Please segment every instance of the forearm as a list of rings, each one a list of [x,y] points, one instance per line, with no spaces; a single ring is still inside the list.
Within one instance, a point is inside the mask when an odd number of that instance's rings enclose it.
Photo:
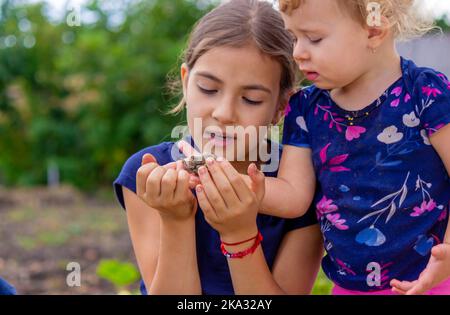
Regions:
[[[156,271],[148,290],[149,294],[201,294],[201,287],[197,261],[196,248],[195,225],[195,221],[177,223],[161,220],[160,241],[160,247]]]
[[[228,258],[228,263],[232,280],[234,290],[236,295],[271,295],[286,294],[276,282],[266,262],[261,245],[259,246],[255,252],[242,258]],[[246,248],[235,246],[226,249],[232,252],[236,251],[240,251]]]
[[[312,201],[311,186],[307,190],[301,188],[303,186],[295,187],[285,180],[280,178],[266,177],[265,182],[265,193],[260,212],[264,214],[285,218],[295,218],[304,215],[308,209]]]

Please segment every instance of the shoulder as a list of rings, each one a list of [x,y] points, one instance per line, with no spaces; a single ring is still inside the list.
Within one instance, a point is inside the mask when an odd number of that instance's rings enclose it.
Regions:
[[[450,97],[450,83],[446,75],[434,69],[427,67],[419,67],[413,62],[409,60],[403,60],[404,66],[404,72],[407,77],[407,81],[409,89],[412,94],[416,96],[424,96],[429,97],[431,96],[435,98],[439,96],[443,96]]]
[[[299,105],[306,106],[310,106],[311,102],[312,104],[316,98],[322,94],[323,90],[320,89],[314,85],[310,85],[310,86],[303,87],[299,89],[296,93],[291,96],[290,103],[291,105],[295,103]]]
[[[294,94],[291,97],[289,101],[289,106],[286,111],[287,116],[286,123],[294,123],[298,116],[308,117],[318,100],[324,94],[324,90],[320,89],[314,85],[311,85],[300,89]]]

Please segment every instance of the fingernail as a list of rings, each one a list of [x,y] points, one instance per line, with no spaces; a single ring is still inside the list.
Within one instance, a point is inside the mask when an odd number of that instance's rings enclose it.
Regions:
[[[210,157],[206,159],[207,166],[208,165],[210,166],[213,165],[214,161],[214,159]]]
[[[199,168],[198,172],[201,176],[202,175],[206,174],[207,169],[203,166]]]

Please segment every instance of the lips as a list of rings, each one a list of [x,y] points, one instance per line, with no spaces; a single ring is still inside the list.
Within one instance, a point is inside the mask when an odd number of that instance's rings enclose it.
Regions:
[[[236,138],[237,137],[224,135],[220,133],[214,133],[212,132],[205,135],[205,138],[209,140],[209,142],[215,146],[222,147],[232,144],[235,140]]]
[[[318,76],[319,78],[319,73],[311,71],[304,71],[305,76],[309,81],[313,81],[317,80]]]

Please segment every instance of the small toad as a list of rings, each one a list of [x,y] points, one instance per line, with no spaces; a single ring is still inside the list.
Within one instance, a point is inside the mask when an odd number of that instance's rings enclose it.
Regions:
[[[216,159],[216,156],[213,154],[205,154],[201,155],[193,155],[190,157],[183,159],[183,164],[186,170],[190,173],[194,174],[198,176],[198,171],[200,167],[206,164],[206,160],[211,157],[212,158]]]

